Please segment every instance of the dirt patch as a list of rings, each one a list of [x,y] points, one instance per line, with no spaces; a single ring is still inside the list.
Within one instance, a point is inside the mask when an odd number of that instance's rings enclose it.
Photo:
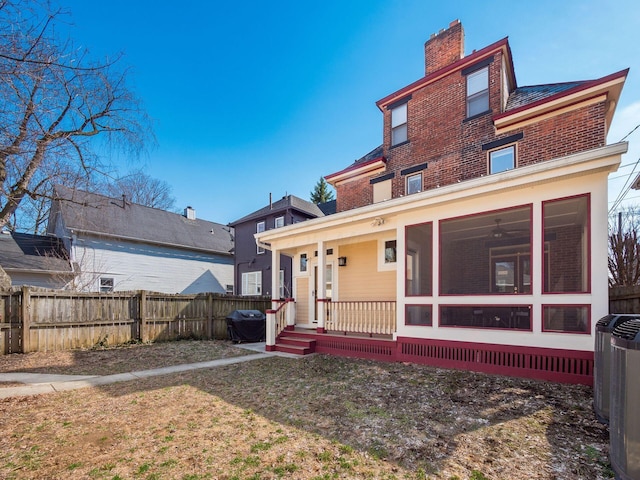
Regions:
[[[0,373],[18,372],[75,375],[106,375],[162,367],[171,365],[195,363],[254,353],[234,346],[230,342],[220,341],[185,341],[129,344],[108,348],[83,349],[57,352],[38,352],[23,354],[0,355]]]
[[[0,478],[193,479],[330,479],[334,478],[437,479],[601,479],[613,477],[608,461],[608,430],[594,419],[590,388],[439,369],[410,364],[394,364],[318,355],[297,359],[275,357],[245,363],[61,393],[9,399],[0,402]],[[173,363],[182,363],[182,354],[188,356],[192,342],[175,342]],[[218,347],[235,354],[236,348],[222,341]],[[152,368],[138,363],[138,369]]]

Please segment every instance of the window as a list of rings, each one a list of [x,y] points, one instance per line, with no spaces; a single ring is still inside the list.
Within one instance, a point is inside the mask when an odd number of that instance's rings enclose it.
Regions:
[[[417,174],[410,175],[406,177],[406,194],[408,195],[420,192],[422,191],[422,173],[415,173]]]
[[[391,145],[397,145],[408,140],[407,121],[407,103],[405,103],[396,107],[391,110]]]
[[[525,206],[442,220],[440,224],[440,291],[442,295],[530,294],[532,290],[531,281],[531,236],[532,206]]]
[[[543,227],[546,251],[543,267],[543,293],[589,293],[589,269],[590,261],[589,232],[589,195],[543,202]]]
[[[230,284],[227,284],[225,288],[226,293],[229,294],[233,294],[234,292],[234,286]]]
[[[570,333],[590,333],[591,329],[589,317],[590,315],[588,306],[570,306],[558,305],[550,306],[543,306],[543,331]]]
[[[284,226],[285,224],[284,220],[284,216],[279,217],[275,218],[274,227],[276,228],[280,228]]]
[[[284,270],[280,270],[279,273],[279,298],[284,299],[285,297],[285,275]]]
[[[432,223],[424,223],[426,224],[413,225],[407,226],[405,230],[406,246],[406,260],[405,291],[407,296],[430,296],[432,293],[432,256],[433,252],[432,229]]]
[[[489,110],[489,83],[488,66],[467,75],[467,117],[471,117]]]
[[[110,278],[104,277],[100,279],[100,293],[110,293],[114,291],[114,278]]]
[[[388,200],[392,198],[392,180],[389,179],[381,182],[373,183],[373,202],[376,203]]]
[[[255,272],[247,272],[242,274],[242,295],[261,295],[262,271],[257,271]]]
[[[395,240],[385,241],[385,248],[384,259],[385,263],[396,263],[397,241]]]
[[[492,174],[510,170],[515,168],[515,146],[511,146],[489,152],[489,173]]]
[[[308,254],[304,253],[300,255],[300,261],[299,268],[300,272],[306,272],[307,270],[307,255]]]
[[[440,310],[440,325],[444,327],[462,327],[492,329],[531,330],[531,307],[527,305],[523,306],[442,306]]]
[[[265,222],[263,221],[256,223],[256,233],[260,233],[265,231]],[[257,252],[258,254],[262,254],[265,252],[264,248],[258,247],[257,248]]]
[[[406,305],[405,310],[405,325],[411,325],[432,326],[432,305]]]

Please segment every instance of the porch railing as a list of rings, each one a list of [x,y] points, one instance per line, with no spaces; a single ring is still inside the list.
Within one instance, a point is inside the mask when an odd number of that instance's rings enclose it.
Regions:
[[[338,331],[348,333],[376,334],[391,335],[396,331],[396,301],[332,301],[326,303],[327,313],[325,322],[327,330]]]
[[[290,298],[285,300],[278,300],[279,304],[275,310],[267,310],[266,315],[266,350],[269,351],[275,348],[276,337],[288,326],[294,324],[295,318],[295,302],[293,298]]]

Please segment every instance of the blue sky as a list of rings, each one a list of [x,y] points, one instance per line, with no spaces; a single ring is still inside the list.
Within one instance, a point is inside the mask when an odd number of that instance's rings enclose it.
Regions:
[[[216,0],[184,0],[180,2],[141,0],[90,2],[83,0],[58,0],[72,15],[72,37],[97,57],[124,52],[124,63],[131,67],[131,84],[154,122],[157,145],[138,160],[114,157],[124,171],[142,167],[152,176],[170,183],[179,209],[192,205],[200,218],[222,223],[229,223],[268,204],[270,192],[276,200],[289,193],[306,199],[320,177],[340,170],[382,143],[382,116],[374,102],[424,75],[423,47],[430,34],[447,27],[452,20],[460,18],[465,30],[466,54],[508,36],[514,59],[517,82],[520,86],[598,78],[631,66],[608,140],[615,143],[640,123],[640,51],[637,47],[640,5],[635,1],[467,1],[385,0],[263,1],[223,2]],[[610,177],[610,201],[614,200],[633,168],[624,166]],[[629,137],[630,151],[623,159],[622,165],[633,164],[640,158],[640,129]],[[623,204],[640,205],[640,192],[631,191]]]

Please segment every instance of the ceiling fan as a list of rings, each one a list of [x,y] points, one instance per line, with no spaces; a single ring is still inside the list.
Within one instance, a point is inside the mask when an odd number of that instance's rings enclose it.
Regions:
[[[521,232],[528,232],[528,229],[523,229],[507,230],[500,225],[502,219],[498,218],[494,220],[497,225],[490,231],[489,236],[491,238],[498,239],[507,237],[511,237],[515,234]]]

